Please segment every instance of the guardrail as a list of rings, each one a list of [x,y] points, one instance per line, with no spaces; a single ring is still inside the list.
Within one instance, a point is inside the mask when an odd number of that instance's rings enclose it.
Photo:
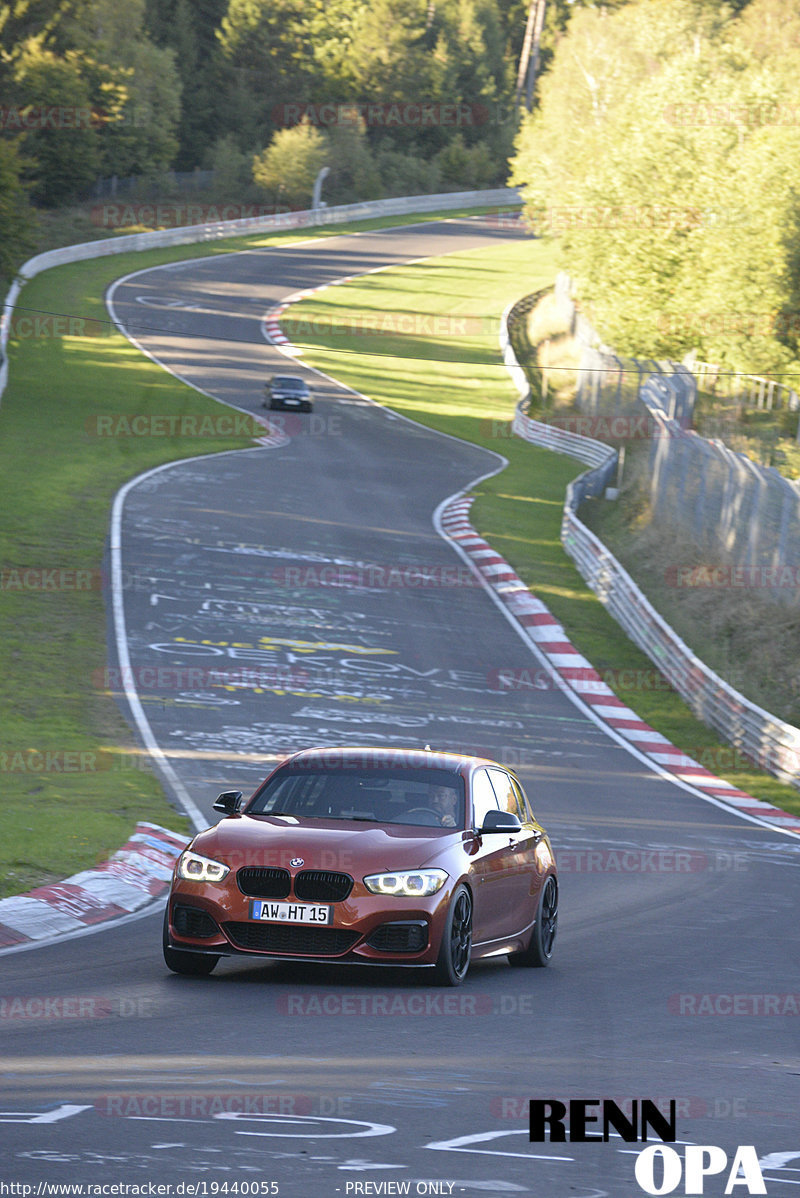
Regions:
[[[500,325],[500,347],[504,363],[521,397],[511,428],[518,436],[539,446],[577,458],[588,465],[601,468],[608,476],[616,466],[618,453],[606,443],[578,434],[559,426],[531,419],[523,410],[529,401],[531,394],[527,378],[515,355],[510,338],[508,326],[509,316],[516,303],[507,306],[502,315]]]
[[[522,203],[518,189],[497,188],[488,190],[393,198],[305,211],[283,213],[148,232],[86,242],[51,250],[32,257],[23,264],[7,294],[0,319],[0,398],[7,384],[8,364],[6,352],[11,316],[20,291],[25,283],[43,271],[64,264],[121,253],[188,244],[239,236],[263,231],[323,226],[385,216],[406,215],[467,207],[484,207]]]
[[[693,359],[691,355],[687,355],[686,364],[696,379],[700,388],[732,400],[746,407],[769,411],[786,407],[793,411],[800,409],[800,397],[794,388],[769,377],[744,374],[728,370],[721,365]]]
[[[503,358],[522,397],[512,427],[516,433],[532,443],[567,454],[593,466],[568,485],[563,512],[560,540],[586,582],[636,645],[645,652],[694,713],[761,768],[800,789],[800,730],[757,706],[723,680],[700,660],[659,614],[607,547],[581,521],[576,513],[583,499],[603,492],[616,465],[616,453],[609,445],[529,419],[522,410],[528,398],[527,380],[511,348],[507,326],[508,308],[502,317],[500,342]],[[669,424],[666,412],[657,413],[653,400],[648,405],[654,418]]]

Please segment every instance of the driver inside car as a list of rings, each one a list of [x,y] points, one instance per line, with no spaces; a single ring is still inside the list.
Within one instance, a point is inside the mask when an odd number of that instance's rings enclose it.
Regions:
[[[441,826],[448,827],[455,827],[458,798],[455,790],[447,786],[436,786],[432,794],[431,805],[438,815]]]

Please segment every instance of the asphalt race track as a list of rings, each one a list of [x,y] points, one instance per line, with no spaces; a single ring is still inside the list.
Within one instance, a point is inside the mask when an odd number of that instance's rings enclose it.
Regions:
[[[500,691],[492,683],[501,668],[537,667],[529,651],[431,522],[439,503],[500,464],[486,451],[425,430],[308,373],[316,395],[314,417],[286,414],[286,444],[192,460],[155,472],[128,489],[120,516],[125,642],[143,713],[178,785],[206,823],[219,790],[252,788],[281,752],[311,744],[426,745],[487,753],[517,768],[561,857],[561,908],[556,956],[550,970],[511,970],[504,959],[477,964],[458,991],[435,990],[425,972],[222,961],[210,979],[173,977],[161,963],[161,909],[83,937],[3,956],[0,1000],[3,1012],[2,1179],[39,1187],[39,1183],[172,1185],[172,1194],[275,1193],[295,1198],[384,1193],[533,1194],[546,1198],[630,1198],[643,1192],[633,1174],[639,1146],[613,1137],[606,1143],[529,1143],[528,1099],[676,1099],[678,1154],[688,1145],[755,1146],[769,1194],[792,1196],[800,1182],[800,997],[796,923],[800,900],[799,842],[709,804],[650,772],[553,688]],[[261,385],[270,370],[304,374],[263,341],[260,319],[286,294],[376,267],[505,241],[515,233],[456,220],[204,259],[132,275],[113,291],[114,312],[127,327],[162,330],[135,336],[146,351],[201,389],[245,411],[260,411]],[[705,1194],[724,1194],[728,1169],[705,1182]]]

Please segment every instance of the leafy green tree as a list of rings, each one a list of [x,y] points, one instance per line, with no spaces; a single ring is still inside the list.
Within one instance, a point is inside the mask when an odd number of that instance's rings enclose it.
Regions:
[[[388,196],[398,196],[434,193],[441,190],[441,173],[437,159],[426,160],[418,156],[387,148],[376,151],[376,160],[382,183],[384,194]]]
[[[487,187],[496,181],[497,167],[488,148],[483,142],[469,147],[460,133],[437,155],[435,160],[441,173],[441,185],[446,190],[474,190]]]
[[[29,205],[26,190],[21,180],[22,168],[15,144],[9,139],[0,139],[0,277],[7,281],[12,278],[18,267],[33,248],[34,217]]]
[[[220,203],[242,202],[246,201],[250,193],[256,194],[252,171],[253,155],[240,150],[237,140],[233,134],[227,134],[215,142],[208,152],[204,161],[207,168],[213,170],[214,174],[212,189],[214,197]]]
[[[253,177],[258,187],[271,195],[276,204],[285,203],[310,207],[314,182],[319,172],[330,159],[329,144],[325,136],[313,125],[301,124],[293,128],[278,131],[265,151],[253,159]]]
[[[177,132],[181,109],[181,85],[172,48],[155,46],[144,30],[145,0],[127,0],[123,6],[115,0],[90,0],[66,27],[73,46],[80,55],[84,75],[91,88],[93,103],[104,114],[100,130],[101,173],[108,175],[156,174],[172,165],[178,147]]]
[[[175,67],[173,50],[155,46],[150,41],[137,39],[118,60],[127,74],[126,81],[127,96],[119,122],[109,124],[104,145],[104,173],[126,175],[155,173],[172,167],[178,148],[178,132],[181,110],[181,86]]]
[[[217,32],[227,9],[227,0],[146,0],[144,26],[155,45],[172,49],[180,79],[182,104],[180,119],[176,133],[179,144],[175,165],[178,170],[191,169],[204,159],[208,146],[226,134],[224,112],[226,95],[233,85],[233,79],[225,65]]]
[[[37,127],[29,128],[22,137],[23,153],[32,163],[31,193],[34,199],[45,205],[55,205],[80,195],[96,179],[100,159],[97,131],[91,118],[92,108],[90,89],[82,74],[77,54],[61,58],[30,40],[17,62],[16,93],[20,104],[44,116]],[[38,119],[32,115],[31,124]]]
[[[14,0],[13,3],[0,3],[0,94],[5,98],[10,98],[18,58],[31,38],[36,38],[41,48],[52,48],[62,21],[71,14],[78,0]]]
[[[522,124],[511,179],[523,185],[529,219],[541,229],[559,234],[567,268],[578,279],[581,297],[605,339],[623,353],[672,358],[696,347],[702,356],[747,371],[781,368],[796,355],[796,332],[784,318],[797,290],[800,225],[793,166],[800,150],[800,111],[795,124],[774,123],[787,93],[786,82],[800,63],[759,58],[746,46],[756,18],[748,10],[737,20],[732,12],[690,0],[639,0],[609,18],[588,11],[577,14],[557,51],[551,73],[543,83],[540,109]],[[754,0],[763,7],[777,0]]]
[[[347,203],[378,198],[383,194],[379,169],[366,137],[363,120],[354,119],[349,122],[336,125],[327,131],[328,155],[331,171],[324,184],[324,195],[328,203]]]
[[[796,79],[796,56],[800,50],[800,11],[793,0],[751,0],[733,28],[735,41],[761,62],[767,62],[775,70],[789,76],[791,71]]]
[[[374,0],[371,4],[356,6],[351,19],[352,49],[338,63],[338,81],[346,90],[346,98],[377,102],[403,101],[430,98],[431,67],[426,39],[427,7],[418,0]]]
[[[242,148],[268,144],[273,132],[284,124],[280,114],[287,104],[305,104],[314,99],[315,79],[313,48],[305,0],[229,0],[228,10],[221,22],[218,37],[229,85],[220,103],[224,127],[237,132]]]

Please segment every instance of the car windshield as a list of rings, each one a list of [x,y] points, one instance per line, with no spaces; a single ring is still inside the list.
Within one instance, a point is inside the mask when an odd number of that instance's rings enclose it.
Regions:
[[[292,766],[279,770],[264,783],[247,808],[247,814],[278,814],[304,818],[355,821],[451,828],[464,826],[464,785],[462,777],[447,770],[402,768],[310,769]]]
[[[292,377],[275,377],[272,382],[272,387],[278,389],[297,392],[302,392],[306,390],[306,385],[304,381],[300,379]]]

